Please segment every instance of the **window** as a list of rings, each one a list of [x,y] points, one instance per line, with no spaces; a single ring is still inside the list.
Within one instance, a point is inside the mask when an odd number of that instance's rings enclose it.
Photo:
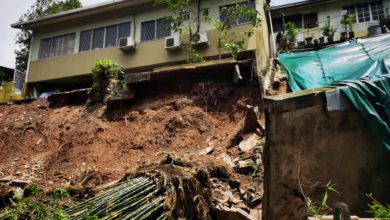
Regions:
[[[41,59],[69,54],[73,53],[74,51],[75,37],[75,33],[71,33],[73,34],[68,34],[54,37],[41,40],[38,58]]]
[[[251,23],[251,18],[252,17],[243,15],[232,21],[228,19],[233,15],[233,14],[237,6],[242,6],[247,3],[237,3],[235,4],[227,5],[220,7],[220,19],[222,23],[232,22],[231,26],[232,25],[237,25]],[[248,9],[255,9],[255,1],[253,0],[246,5],[247,10]]]
[[[120,38],[129,37],[131,33],[131,22],[123,23],[95,29],[91,30],[82,31],[80,34],[79,50],[80,52],[104,48],[108,48],[117,46]]]
[[[383,6],[382,1],[374,1],[374,2],[358,4],[353,6],[343,7],[343,10],[347,10],[347,14],[354,14],[356,15],[356,19],[358,23],[362,23],[366,22],[375,21],[381,19],[384,15]]]
[[[378,20],[384,17],[384,15],[383,6],[381,1],[376,1],[378,2],[371,2],[370,4],[372,15],[372,20]]]
[[[117,45],[118,37],[118,27],[117,25],[113,25],[113,26],[106,27],[105,40],[105,48],[114,47]]]
[[[317,17],[318,19],[317,13],[312,13],[310,14],[305,14],[303,17],[304,24],[304,28],[313,28],[318,27],[318,22]]]
[[[141,41],[145,41],[163,38],[171,35],[171,31],[170,24],[166,23],[164,19],[159,19],[150,21],[142,22],[141,25]]]
[[[97,49],[103,48],[104,36],[105,30],[104,28],[100,28],[98,29],[94,29],[93,31],[92,46],[92,50]]]
[[[283,30],[283,22],[282,18],[278,17],[280,18],[274,18],[272,19],[273,31],[275,32],[279,32]]]
[[[365,22],[369,22],[370,20],[370,12],[368,3],[363,3],[365,4],[360,4],[356,6],[357,10],[357,14],[359,23]]]
[[[295,15],[285,16],[285,23],[291,22],[295,24],[297,28],[302,28],[302,15],[298,14]]]
[[[201,18],[205,19],[209,18],[209,9],[207,8],[205,8],[201,10]]]
[[[92,30],[87,30],[89,31],[82,31],[80,34],[80,38],[79,51],[86,51],[90,50],[91,46],[92,32]]]

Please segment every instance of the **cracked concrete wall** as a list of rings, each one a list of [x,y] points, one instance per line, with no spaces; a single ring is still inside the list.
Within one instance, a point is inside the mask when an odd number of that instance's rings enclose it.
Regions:
[[[324,186],[330,181],[335,184],[335,189],[340,193],[330,193],[328,205],[332,206],[337,201],[342,201],[349,205],[352,213],[361,216],[367,216],[368,204],[371,200],[364,194],[373,193],[374,197],[385,204],[390,204],[390,195],[388,191],[390,187],[390,173],[388,169],[390,162],[390,152],[386,151],[366,125],[357,111],[353,109],[342,111],[327,112],[325,95],[324,91],[314,91],[287,94],[280,96],[266,98],[266,124],[267,130],[264,160],[265,172],[263,214],[263,219],[305,219],[307,211],[305,196],[316,201],[321,201],[324,194]]]

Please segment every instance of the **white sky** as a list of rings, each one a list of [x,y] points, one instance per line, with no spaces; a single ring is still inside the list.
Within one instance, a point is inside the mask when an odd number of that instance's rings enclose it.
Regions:
[[[14,68],[15,58],[14,50],[17,48],[14,42],[18,30],[10,28],[10,24],[17,22],[20,16],[28,10],[35,0],[1,0],[0,15],[0,66],[4,66]],[[107,1],[105,0],[80,0],[83,6],[94,4]],[[271,4],[274,5],[284,4],[292,2],[299,1],[300,0],[271,0]]]

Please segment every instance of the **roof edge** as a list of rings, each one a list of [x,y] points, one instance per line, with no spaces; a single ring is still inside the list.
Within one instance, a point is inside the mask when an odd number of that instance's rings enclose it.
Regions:
[[[108,1],[83,7],[62,12],[55,14],[45,16],[34,20],[24,21],[18,22],[11,24],[11,27],[17,29],[31,29],[31,27],[35,25],[39,26],[39,23],[41,23],[54,19],[66,18],[68,15],[70,20],[72,15],[77,15],[88,12],[92,12],[95,10],[97,10],[122,4],[129,3],[129,6],[133,6],[138,5],[145,3],[152,2],[152,0],[111,0],[109,1]]]

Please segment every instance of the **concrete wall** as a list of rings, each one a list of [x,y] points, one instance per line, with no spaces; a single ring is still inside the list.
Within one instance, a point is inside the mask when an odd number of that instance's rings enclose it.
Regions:
[[[28,76],[28,83],[38,82],[55,79],[89,74],[91,68],[97,59],[108,58],[115,60],[127,69],[138,69],[136,68],[166,65],[170,63],[185,61],[188,57],[188,53],[185,48],[178,51],[169,52],[164,47],[164,39],[160,39],[142,42],[139,40],[141,35],[140,30],[141,22],[161,18],[170,14],[168,9],[146,5],[142,5],[135,8],[123,8],[114,12],[90,16],[84,18],[66,22],[61,22],[54,25],[49,25],[34,29],[31,58]],[[136,51],[125,53],[117,48],[107,48],[83,52],[78,53],[79,47],[80,32],[86,30],[102,27],[129,21],[132,22],[131,31],[135,38],[137,45]],[[72,54],[44,59],[38,59],[39,48],[41,40],[45,38],[61,35],[69,33],[76,33],[76,40],[74,54]],[[200,50],[201,54],[206,57],[214,57],[218,55],[217,43],[218,41],[218,33],[211,24],[201,24],[200,31],[207,31],[209,36],[209,47]],[[201,9],[209,8],[209,17],[218,19],[220,6],[233,3],[232,1],[222,0],[214,0],[212,1],[201,1]],[[256,50],[256,45],[255,37],[262,37],[263,41],[267,38],[268,34],[263,32],[258,32],[258,34],[250,39],[244,47],[248,50]],[[232,32],[236,33],[237,37],[241,37],[241,33],[248,30],[249,25],[240,25],[233,28]],[[267,43],[262,42],[264,46],[268,47]],[[257,0],[257,2],[262,2],[262,0]],[[178,33],[173,33],[173,35],[178,35]],[[227,54],[227,50],[222,53]],[[195,12],[196,7],[193,5]],[[265,36],[258,36],[265,34]]]
[[[335,201],[342,201],[349,205],[352,213],[362,216],[367,215],[369,199],[364,194],[372,192],[374,197],[385,204],[390,204],[390,173],[388,169],[390,165],[390,152],[386,151],[363,121],[358,112],[353,109],[341,111],[326,112],[325,94],[320,90],[297,93],[293,93],[280,96],[269,97],[265,100],[267,108],[266,115],[266,124],[267,130],[265,151],[264,155],[265,173],[263,209],[264,220],[305,219],[307,210],[304,195],[315,201],[321,201],[324,192],[321,186],[326,184],[330,181],[335,184],[335,188],[339,193],[330,193],[328,205],[332,206]]]
[[[315,40],[322,36],[322,32],[321,28],[326,20],[328,15],[331,20],[331,26],[337,29],[335,36],[335,40],[338,40],[340,37],[340,33],[345,31],[344,25],[341,24],[341,11],[343,7],[357,4],[366,2],[370,2],[369,0],[365,1],[347,0],[337,1],[330,3],[324,3],[316,5],[301,6],[289,9],[280,10],[276,10],[271,13],[272,18],[276,18],[281,17],[282,11],[286,16],[299,14],[304,15],[304,14],[317,13],[318,15],[318,22],[319,24],[317,28],[307,29],[303,28],[299,30],[299,34],[296,41],[304,41],[305,38],[312,36]],[[373,25],[379,24],[379,21],[373,21],[361,23],[357,22],[354,26],[355,37],[367,36],[368,33],[367,28]],[[389,16],[390,4],[390,0],[383,0],[384,12],[385,16]],[[275,42],[276,35],[275,33],[274,38]]]

